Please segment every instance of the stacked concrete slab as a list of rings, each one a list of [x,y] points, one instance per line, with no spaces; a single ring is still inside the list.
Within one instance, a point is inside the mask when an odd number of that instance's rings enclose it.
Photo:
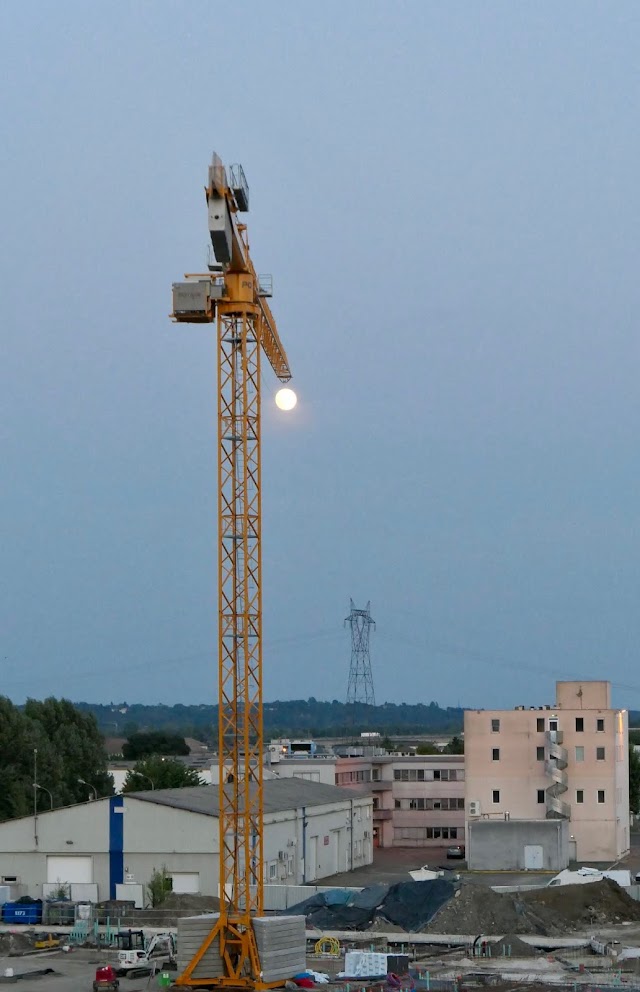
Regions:
[[[184,971],[216,924],[220,914],[207,914],[198,916],[178,919],[177,936],[177,959],[178,975]],[[215,938],[192,973],[192,977],[198,979],[223,977],[224,972],[223,965],[220,957],[219,938]]]
[[[257,917],[252,921],[261,965],[263,981],[268,982],[284,981],[305,970],[306,966],[306,937],[304,916],[290,916],[286,917]]]

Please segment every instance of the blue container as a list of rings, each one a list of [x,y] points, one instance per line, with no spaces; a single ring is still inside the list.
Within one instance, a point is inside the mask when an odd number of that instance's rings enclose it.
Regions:
[[[42,918],[42,902],[39,900],[29,903],[21,903],[17,902],[9,903],[5,903],[2,908],[2,919],[4,923],[27,924],[36,924],[41,922]]]

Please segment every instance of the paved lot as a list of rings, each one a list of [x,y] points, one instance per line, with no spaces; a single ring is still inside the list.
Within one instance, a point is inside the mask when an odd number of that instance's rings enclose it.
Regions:
[[[553,873],[517,872],[467,872],[465,862],[446,858],[446,847],[431,848],[377,848],[374,852],[374,859],[371,865],[325,879],[317,882],[327,885],[362,887],[376,883],[392,884],[396,882],[410,880],[409,871],[427,865],[432,868],[443,868],[454,873],[464,873],[466,879],[479,884],[494,885],[543,884],[551,877]],[[633,877],[640,868],[640,830],[631,832],[631,853],[614,867],[629,868]],[[600,864],[593,867],[605,868],[613,866],[606,864]]]
[[[320,884],[352,887],[366,886],[376,883],[392,884],[396,882],[410,880],[409,871],[427,865],[431,868],[441,868],[452,873],[465,873],[465,876],[481,884],[491,885],[500,884],[533,884],[537,881],[545,881],[549,879],[549,873],[518,872],[514,873],[501,872],[489,873],[467,873],[465,862],[446,858],[446,848],[432,848],[379,848],[375,850],[373,864],[353,871],[332,876],[324,880],[318,880]]]
[[[7,968],[12,968],[16,976],[29,972],[47,968],[53,968],[56,974],[22,978],[15,986],[22,992],[91,992],[96,967],[104,962],[96,950],[87,950],[79,949],[67,954],[60,952],[48,953],[44,955],[16,957],[0,957],[0,975],[4,975]],[[120,992],[149,992],[158,988],[157,978],[128,979],[122,978],[120,984]],[[14,987],[7,984],[6,989]]]

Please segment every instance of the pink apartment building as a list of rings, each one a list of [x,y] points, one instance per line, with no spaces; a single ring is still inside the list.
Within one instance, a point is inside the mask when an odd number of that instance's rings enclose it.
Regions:
[[[625,710],[611,708],[610,682],[602,681],[561,681],[556,683],[556,700],[554,706],[518,707],[514,710],[469,710],[465,712],[465,791],[468,846],[473,848],[473,823],[487,819],[519,821],[564,820],[568,823],[569,859],[584,862],[613,862],[628,851],[630,826],[628,784],[628,718]]]
[[[465,843],[465,759],[463,755],[409,755],[393,754],[373,757],[370,787],[373,797],[374,845],[382,847],[439,847]]]

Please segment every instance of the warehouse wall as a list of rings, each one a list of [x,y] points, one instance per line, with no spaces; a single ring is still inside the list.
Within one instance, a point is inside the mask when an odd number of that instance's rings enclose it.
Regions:
[[[569,864],[569,823],[564,820],[511,820],[506,821],[474,820],[468,822],[467,845],[467,863],[470,870],[521,870],[533,866],[527,863],[528,848],[531,855],[531,848],[541,849],[541,869],[560,871]]]
[[[209,895],[218,895],[218,818],[125,796],[59,809],[37,816],[38,844],[36,848],[33,817],[0,823],[0,875],[17,874],[32,898],[42,897],[42,884],[47,881],[47,856],[91,857],[90,881],[97,883],[99,901],[114,896],[114,884],[128,874],[133,875],[136,882],[147,885],[155,868],[166,867],[170,873],[189,877],[185,884],[197,885],[197,891]],[[323,806],[302,807],[265,815],[265,880],[276,883],[299,884],[372,863],[372,798],[358,797]],[[121,842],[113,828],[113,822],[121,826]]]
[[[92,881],[97,882],[101,891],[108,894],[109,876],[109,798],[37,814],[37,843],[35,842],[34,817],[26,817],[0,824],[0,876],[16,874],[27,888],[27,894],[34,898],[42,897],[42,884],[47,881],[47,855],[86,857],[92,856]]]

